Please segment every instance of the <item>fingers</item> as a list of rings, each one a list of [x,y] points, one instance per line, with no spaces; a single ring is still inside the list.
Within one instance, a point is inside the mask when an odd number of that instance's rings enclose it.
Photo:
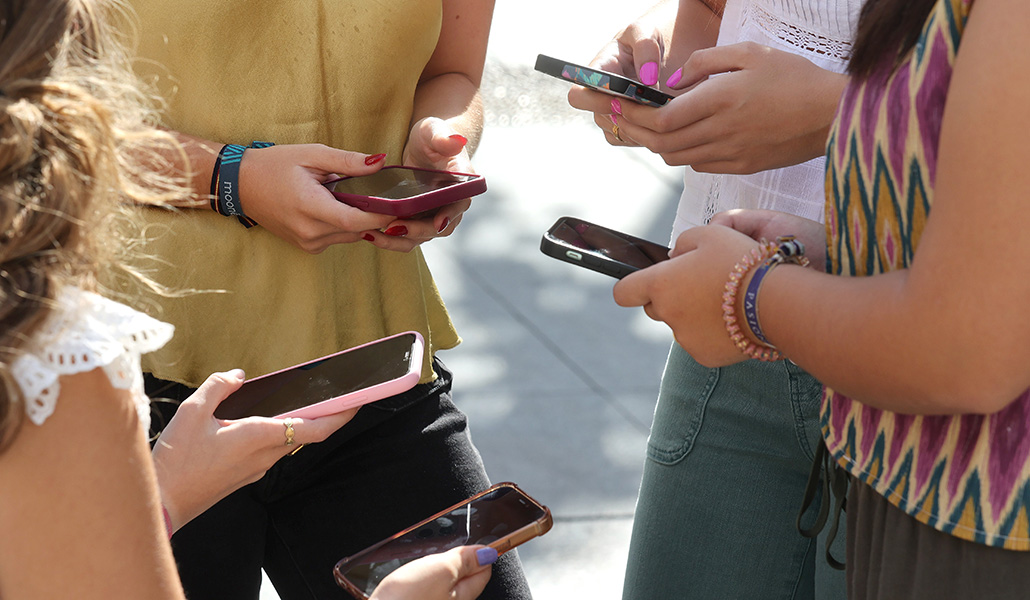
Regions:
[[[613,288],[613,297],[616,303],[620,306],[626,307],[645,306],[649,305],[651,299],[649,289],[650,281],[653,276],[653,271],[657,266],[641,270],[626,276],[617,282]]]
[[[288,452],[292,452],[300,445],[322,442],[352,419],[357,413],[359,409],[356,408],[314,419],[291,418],[290,423],[293,433],[294,444],[287,446]],[[286,446],[285,420],[282,420],[283,434],[282,444]]]
[[[325,180],[331,178],[330,174],[353,176],[372,174],[382,168],[386,161],[386,154],[379,153],[371,154],[366,154],[339,149],[320,144],[312,144],[307,146],[309,151],[305,161],[307,167],[327,174]]]
[[[246,375],[242,369],[235,369],[227,372],[219,372],[211,374],[201,385],[184,403],[188,402],[199,406],[213,414],[216,407],[230,394],[238,389],[243,383]]]
[[[701,81],[714,74],[740,70],[746,67],[754,53],[763,51],[762,46],[749,42],[741,43],[702,49],[693,52],[681,69],[677,71],[678,75],[677,79],[668,83],[669,87],[676,89],[685,89]]]

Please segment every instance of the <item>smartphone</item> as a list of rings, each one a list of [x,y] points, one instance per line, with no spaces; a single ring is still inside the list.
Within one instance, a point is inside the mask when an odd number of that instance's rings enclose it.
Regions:
[[[540,249],[543,253],[552,257],[621,279],[631,273],[668,259],[671,248],[573,217],[562,217],[542,236]]]
[[[237,419],[250,416],[312,418],[333,414],[409,390],[420,380],[424,345],[423,337],[418,332],[410,331],[381,339],[282,370],[245,381],[239,389],[228,396],[215,410],[214,416],[221,419]]]
[[[639,82],[619,75],[546,56],[541,54],[536,59],[535,70],[566,81],[602,92],[625,98],[641,104],[658,107],[662,106],[672,100],[673,96]]]
[[[548,531],[553,523],[549,509],[525,493],[512,482],[499,483],[392,536],[354,555],[339,561],[334,568],[334,575],[338,584],[360,600],[369,598],[377,585],[389,574],[401,566],[426,555],[443,552],[458,546],[484,544],[495,548],[500,554]]]
[[[344,177],[329,181],[324,184],[335,197],[342,202],[365,211],[405,218],[428,215],[439,207],[484,193],[487,189],[485,179],[482,175],[399,166],[387,166],[374,173],[368,175]]]

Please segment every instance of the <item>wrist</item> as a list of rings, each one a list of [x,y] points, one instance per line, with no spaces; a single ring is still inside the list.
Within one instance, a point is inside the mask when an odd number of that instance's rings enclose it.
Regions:
[[[783,357],[765,335],[759,317],[759,293],[766,278],[773,269],[784,264],[808,265],[808,261],[804,256],[804,246],[792,236],[785,236],[772,243],[763,241],[759,247],[752,250],[736,263],[725,286],[722,305],[724,322],[731,341],[740,351],[751,358],[766,361],[775,361]]]

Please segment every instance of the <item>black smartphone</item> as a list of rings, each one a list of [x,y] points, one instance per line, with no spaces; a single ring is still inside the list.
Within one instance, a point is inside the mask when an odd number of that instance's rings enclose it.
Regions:
[[[418,332],[410,331],[384,338],[292,367],[245,381],[239,389],[228,396],[214,411],[214,417],[222,419],[237,419],[249,416],[315,418],[333,414],[406,391],[414,386],[420,378],[424,348],[423,338]]]
[[[542,236],[540,249],[546,255],[620,279],[631,273],[668,259],[671,248],[573,217],[562,217]]]
[[[517,487],[514,483],[506,482],[497,484],[394,535],[352,556],[339,561],[334,568],[334,575],[338,584],[360,600],[369,598],[377,585],[388,575],[401,566],[426,555],[438,553],[460,546],[481,544],[491,546],[501,554],[528,540],[546,533],[553,524],[550,510]]]
[[[484,193],[486,189],[486,181],[481,175],[401,166],[387,166],[372,174],[334,179],[323,184],[340,201],[365,211],[405,218],[427,214],[444,205]]]
[[[662,106],[672,100],[673,96],[634,80],[612,73],[561,60],[541,54],[536,59],[535,70],[566,81],[602,92],[625,98],[641,104],[658,107]]]

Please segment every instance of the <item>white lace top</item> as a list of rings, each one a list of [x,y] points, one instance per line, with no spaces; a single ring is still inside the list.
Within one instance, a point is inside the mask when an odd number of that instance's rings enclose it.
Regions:
[[[173,327],[121,304],[75,287],[65,287],[58,293],[55,307],[19,357],[12,363],[12,373],[24,395],[27,415],[34,424],[40,425],[53,413],[60,390],[59,377],[103,368],[114,387],[131,391],[144,430],[149,430],[150,416],[149,402],[144,393],[140,354],[159,349],[172,337]]]
[[[722,46],[745,41],[750,41],[805,57],[819,67],[839,73],[844,71],[851,52],[851,41],[856,28],[862,0],[727,0],[717,45]],[[684,192],[681,197],[673,230],[673,242],[683,230],[707,223],[714,214],[734,208],[762,208],[787,212],[822,222],[825,208],[825,158],[818,158],[799,165],[748,175],[701,174],[686,167]]]

